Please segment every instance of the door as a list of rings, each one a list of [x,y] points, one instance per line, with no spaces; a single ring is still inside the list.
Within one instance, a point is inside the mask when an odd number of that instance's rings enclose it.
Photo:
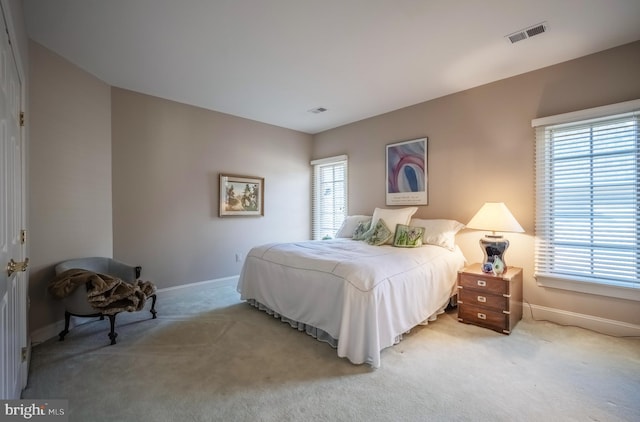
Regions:
[[[27,348],[27,280],[26,269],[28,261],[26,257],[25,204],[25,173],[26,153],[21,124],[21,109],[22,87],[4,19],[2,19],[0,30],[0,265],[0,399],[18,399],[25,385],[28,373]]]

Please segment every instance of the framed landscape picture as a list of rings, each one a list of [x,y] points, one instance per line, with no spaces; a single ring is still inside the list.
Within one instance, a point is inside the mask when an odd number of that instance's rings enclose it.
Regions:
[[[264,178],[250,176],[246,176],[219,174],[220,184],[219,216],[264,216]]]
[[[386,205],[428,205],[427,143],[428,138],[422,138],[390,144],[386,146]]]

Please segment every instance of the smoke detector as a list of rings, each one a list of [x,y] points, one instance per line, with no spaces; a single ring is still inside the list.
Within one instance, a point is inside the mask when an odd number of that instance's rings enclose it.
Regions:
[[[548,29],[546,21],[541,23],[537,24],[515,32],[505,36],[512,44],[543,33],[547,32]]]

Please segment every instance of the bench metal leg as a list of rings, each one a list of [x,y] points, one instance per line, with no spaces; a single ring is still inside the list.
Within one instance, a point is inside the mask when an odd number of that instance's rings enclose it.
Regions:
[[[63,330],[59,333],[59,341],[64,341],[64,338],[69,332],[70,319],[71,315],[69,312],[65,311],[65,326]]]
[[[156,316],[157,312],[155,309],[156,300],[157,300],[156,294],[152,294],[150,297],[152,298],[152,305],[150,311],[153,316],[152,315],[152,319],[156,319]]]
[[[118,334],[115,331],[115,319],[117,314],[113,314],[115,315],[108,315],[110,322],[110,331],[109,335],[108,335],[111,340],[111,345],[117,344],[116,343],[116,338]]]

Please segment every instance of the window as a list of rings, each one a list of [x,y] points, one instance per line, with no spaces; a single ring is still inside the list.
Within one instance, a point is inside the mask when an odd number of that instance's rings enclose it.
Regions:
[[[311,161],[314,168],[313,182],[312,189],[313,200],[312,209],[313,214],[312,219],[313,228],[312,235],[314,240],[319,240],[328,237],[334,238],[336,234],[347,214],[347,155]]]
[[[541,285],[617,297],[640,300],[640,100],[534,120],[533,125],[536,129],[536,229],[535,276]]]

